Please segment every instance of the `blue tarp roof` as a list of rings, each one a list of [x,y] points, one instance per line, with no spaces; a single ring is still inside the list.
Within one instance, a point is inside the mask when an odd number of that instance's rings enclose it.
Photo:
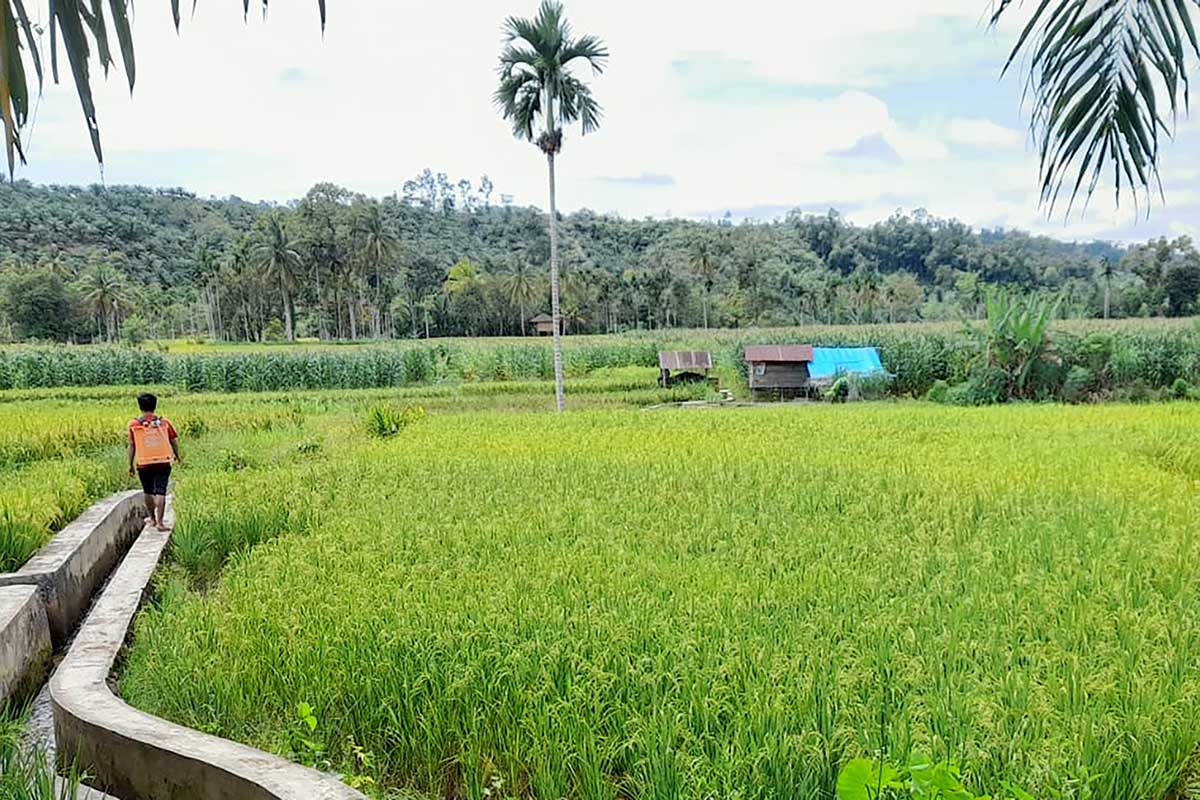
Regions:
[[[813,352],[813,359],[808,366],[810,379],[834,378],[837,374],[886,374],[881,362],[879,351],[875,348],[830,348],[814,347]]]

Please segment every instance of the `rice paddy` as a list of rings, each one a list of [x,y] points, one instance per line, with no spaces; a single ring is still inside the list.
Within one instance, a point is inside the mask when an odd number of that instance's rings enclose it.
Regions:
[[[181,428],[187,465],[176,472],[177,531],[118,677],[121,694],[138,708],[338,773],[376,798],[831,798],[842,766],[864,756],[904,763],[916,752],[959,764],[970,789],[999,797],[1007,781],[1043,798],[1175,800],[1195,781],[1200,730],[1200,409],[1196,404],[952,408],[917,402],[639,411],[667,400],[704,396],[701,389],[655,389],[652,370],[623,368],[574,380],[575,414],[547,415],[553,392],[546,382],[474,383],[360,391],[218,394],[163,388],[162,411]],[[14,564],[95,497],[129,484],[121,462],[131,388],[83,388],[0,393],[0,506],[31,535],[5,555]],[[366,424],[381,407],[405,422],[372,437]],[[54,420],[74,429],[56,439]]]
[[[198,473],[238,457],[247,434],[276,431],[279,439],[292,449],[305,444],[304,421],[318,416],[356,420],[369,407],[380,402],[413,403],[440,413],[468,413],[486,408],[520,411],[546,411],[553,408],[553,385],[538,381],[502,383],[438,384],[397,389],[227,394],[207,392],[193,393],[171,386],[132,387],[128,386],[70,387],[0,391],[0,572],[17,568],[57,531],[102,496],[118,490],[136,488],[136,481],[125,474],[126,423],[138,413],[133,398],[147,387],[161,398],[161,410],[172,420],[184,439],[185,456]],[[572,382],[573,401],[581,408],[635,407],[704,397],[704,390],[693,386],[664,390],[655,387],[652,369],[601,370]]]
[[[315,758],[382,789],[423,797],[742,798],[832,797],[838,770],[848,759],[883,752],[900,761],[919,751],[961,763],[969,786],[982,794],[1010,780],[1042,797],[1164,798],[1178,785],[1200,738],[1200,543],[1197,539],[1198,416],[1192,405],[971,409],[886,405],[656,412],[598,411],[570,415],[434,414],[383,442],[355,436],[351,419],[315,418],[304,430],[320,444],[302,454],[273,432],[249,433],[244,447],[259,463],[181,478],[173,565],[160,576],[160,601],[141,617],[120,686],[129,701],[159,715],[302,759]],[[296,746],[300,704],[312,708],[318,757]]]

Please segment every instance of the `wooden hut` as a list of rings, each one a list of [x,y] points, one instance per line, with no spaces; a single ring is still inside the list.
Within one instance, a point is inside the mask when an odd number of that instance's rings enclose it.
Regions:
[[[712,358],[711,353],[704,351],[659,351],[658,360],[660,372],[659,383],[662,387],[667,388],[677,383],[702,381],[709,379],[709,372],[712,368]]]
[[[754,392],[771,392],[794,395],[806,391],[809,386],[808,364],[814,360],[813,346],[807,345],[759,345],[745,347],[744,358],[748,365],[749,388]]]
[[[554,331],[553,319],[551,315],[544,313],[541,313],[529,319],[528,324],[533,327],[537,336],[552,336]],[[565,333],[565,324],[563,328]]]

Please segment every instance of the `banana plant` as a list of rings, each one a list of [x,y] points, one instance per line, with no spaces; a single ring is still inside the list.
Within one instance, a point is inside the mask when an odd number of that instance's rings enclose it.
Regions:
[[[1031,377],[1036,367],[1053,359],[1053,341],[1049,331],[1050,324],[1057,314],[1062,301],[1061,296],[1047,299],[1035,296],[1022,298],[1000,288],[991,288],[986,295],[986,320],[984,329],[975,333],[981,341],[980,355],[987,366],[998,368],[1008,376],[1009,393],[1014,396],[1025,396],[1029,393]]]

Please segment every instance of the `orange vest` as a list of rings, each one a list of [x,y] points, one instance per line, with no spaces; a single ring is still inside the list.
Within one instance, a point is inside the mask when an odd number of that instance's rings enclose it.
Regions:
[[[155,464],[170,464],[173,459],[173,451],[170,444],[169,423],[165,418],[159,417],[150,418],[142,417],[130,421],[130,430],[135,448],[136,465],[140,467]]]

